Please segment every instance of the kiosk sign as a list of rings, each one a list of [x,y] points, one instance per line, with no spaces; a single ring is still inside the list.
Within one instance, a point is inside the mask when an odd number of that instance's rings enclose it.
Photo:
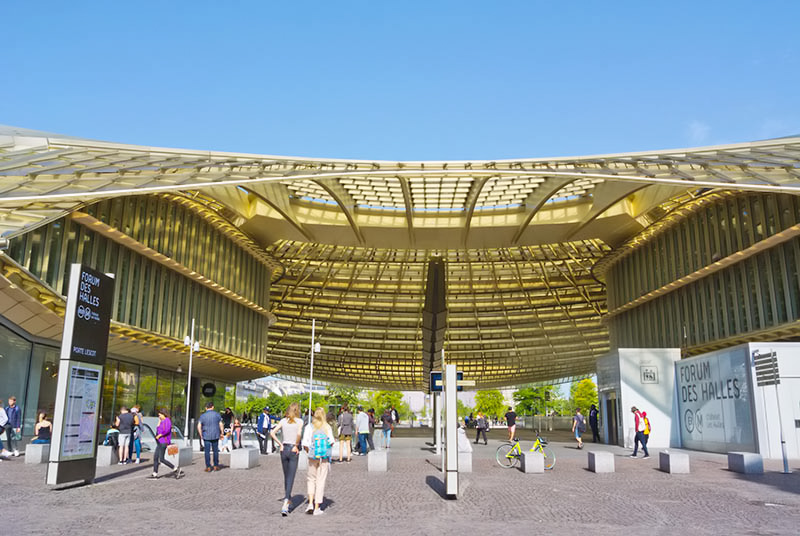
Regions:
[[[98,431],[100,398],[102,390],[103,370],[107,355],[110,320],[114,290],[114,277],[74,263],[71,268],[60,360],[51,449],[47,475],[47,484],[54,485],[77,481],[92,482],[94,478]]]

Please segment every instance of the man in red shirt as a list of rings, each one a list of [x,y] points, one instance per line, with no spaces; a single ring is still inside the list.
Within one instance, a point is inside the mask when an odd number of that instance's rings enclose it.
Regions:
[[[637,458],[638,446],[641,443],[644,454],[643,458],[649,458],[649,453],[646,444],[646,439],[644,434],[645,426],[645,420],[640,411],[634,406],[630,410],[634,414],[635,426],[634,450],[630,458]]]

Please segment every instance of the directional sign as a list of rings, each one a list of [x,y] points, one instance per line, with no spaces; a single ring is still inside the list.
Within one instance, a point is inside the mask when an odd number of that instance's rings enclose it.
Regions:
[[[442,392],[443,388],[442,371],[432,371],[430,374],[430,392]],[[475,380],[463,380],[463,372],[458,371],[457,374],[457,391],[463,391],[464,386],[470,387],[475,385]]]

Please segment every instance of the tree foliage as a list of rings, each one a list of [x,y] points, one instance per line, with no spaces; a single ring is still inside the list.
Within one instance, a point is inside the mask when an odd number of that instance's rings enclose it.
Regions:
[[[474,413],[473,408],[469,406],[464,403],[459,399],[457,399],[457,414],[460,420],[469,415]]]
[[[591,379],[587,378],[577,382],[572,383],[570,390],[570,399],[573,411],[576,408],[580,408],[583,413],[587,413],[591,404],[598,405],[598,399],[597,388],[594,382]]]
[[[486,390],[484,391],[477,391],[475,398],[475,411],[484,413],[486,415],[492,417],[498,417],[505,414],[505,409],[504,398],[502,394],[499,390]]]
[[[517,390],[513,395],[516,405],[516,412],[522,414],[543,414],[554,405],[550,402],[556,400],[557,394],[555,386],[551,385],[547,385],[534,388],[530,387]]]

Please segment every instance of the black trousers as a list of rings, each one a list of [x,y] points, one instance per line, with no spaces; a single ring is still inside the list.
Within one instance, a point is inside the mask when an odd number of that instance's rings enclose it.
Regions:
[[[292,496],[292,490],[299,459],[299,455],[292,452],[293,444],[283,444],[283,450],[280,454],[281,462],[284,476],[285,498],[287,500],[291,500]]]
[[[158,474],[159,464],[162,463],[171,469],[175,471],[175,466],[165,458],[166,450],[168,445],[163,443],[158,442],[156,448],[154,456],[153,467],[153,472]]]
[[[267,454],[267,446],[268,436],[261,437],[263,435],[256,433],[259,444],[260,452],[262,454]]]
[[[594,426],[591,426],[593,437],[593,442],[601,442],[601,440],[599,436],[599,429],[597,425],[592,425]]]
[[[476,427],[476,436],[475,443],[478,443],[481,435],[482,433],[484,442],[486,445],[487,441],[486,430],[482,428],[478,427],[477,429]]]

